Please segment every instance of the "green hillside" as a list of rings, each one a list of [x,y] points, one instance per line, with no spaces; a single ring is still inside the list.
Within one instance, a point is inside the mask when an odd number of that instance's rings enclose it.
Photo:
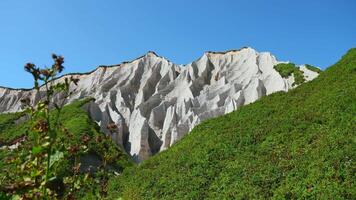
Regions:
[[[76,147],[80,148],[84,145],[87,146],[85,151],[79,150],[76,155],[83,158],[85,157],[96,160],[100,163],[106,157],[110,157],[112,161],[108,164],[110,168],[117,172],[121,172],[123,168],[134,165],[129,157],[115,145],[111,139],[103,137],[104,136],[100,131],[99,125],[92,121],[82,106],[93,99],[85,99],[73,103],[64,107],[60,119],[66,129],[63,133],[59,132],[62,135],[58,135],[58,144],[55,148],[64,153],[63,157],[55,167],[56,174],[59,174],[59,179],[72,179],[76,181],[83,181],[75,193],[79,197],[95,196],[98,192],[100,185],[97,181],[101,175],[97,173],[89,173],[90,176],[86,177],[87,171],[85,168],[85,162],[81,158],[82,166],[81,171],[84,171],[79,175],[75,177],[72,170],[74,167],[74,156],[64,149]],[[22,166],[30,155],[35,153],[34,144],[35,136],[28,131],[31,128],[29,120],[19,120],[26,115],[23,113],[16,113],[12,114],[0,114],[0,147],[5,145],[8,146],[12,144],[17,140],[26,136],[26,138],[17,149],[13,150],[6,148],[0,149],[0,199],[7,198],[5,194],[6,188],[12,186],[16,187],[16,183],[20,183],[28,177],[33,176],[33,171],[23,169]],[[16,190],[16,194],[25,194],[28,192],[26,189]],[[63,196],[69,192],[66,189]],[[53,110],[51,114],[55,114]]]
[[[171,148],[147,160],[137,167],[127,169],[119,178],[112,178],[109,185],[109,192],[112,198],[137,199],[287,199],[356,199],[356,81],[356,49],[351,49],[340,61],[320,74],[318,78],[286,93],[279,92],[263,98],[252,104],[245,106],[230,114],[203,122],[188,135]]]

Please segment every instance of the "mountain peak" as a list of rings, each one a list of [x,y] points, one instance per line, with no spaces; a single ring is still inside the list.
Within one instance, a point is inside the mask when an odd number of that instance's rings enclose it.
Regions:
[[[160,57],[162,56],[157,56],[159,55],[155,52],[153,51],[149,51],[144,55],[147,56],[156,57]]]

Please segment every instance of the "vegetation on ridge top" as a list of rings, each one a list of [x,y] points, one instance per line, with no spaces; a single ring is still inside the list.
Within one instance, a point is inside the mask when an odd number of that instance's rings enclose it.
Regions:
[[[310,70],[320,74],[322,71],[320,68],[307,64],[305,64],[305,67]]]
[[[283,78],[287,78],[293,74],[294,76],[294,81],[293,86],[295,85],[299,85],[305,82],[305,77],[304,79],[303,71],[300,70],[299,67],[295,67],[297,66],[293,63],[280,63],[274,66],[274,68],[275,70],[279,72],[279,73]]]

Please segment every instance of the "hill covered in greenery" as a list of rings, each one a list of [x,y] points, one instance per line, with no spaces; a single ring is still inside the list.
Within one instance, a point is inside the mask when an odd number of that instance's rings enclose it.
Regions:
[[[263,98],[252,104],[242,107],[230,114],[206,121],[194,128],[192,132],[169,149],[145,161],[137,167],[127,168],[121,176],[112,178],[109,185],[109,193],[112,199],[120,197],[124,199],[266,199],[270,198],[279,199],[356,199],[356,164],[356,49],[351,49],[340,61],[326,70],[316,79],[288,92],[279,92]]]
[[[355,187],[356,131],[356,49],[351,49],[339,62],[329,68],[316,79],[288,92],[279,92],[263,98],[230,114],[203,122],[171,148],[149,159],[138,166],[134,166],[129,157],[123,152],[109,139],[103,136],[98,126],[81,107],[92,99],[78,101],[64,107],[60,121],[65,128],[58,137],[59,142],[56,148],[64,153],[59,160],[54,167],[60,183],[73,185],[75,192],[60,188],[61,198],[101,199],[105,197],[109,199],[262,199],[270,198],[279,199],[309,198],[314,199],[356,199]],[[38,172],[25,169],[27,158],[38,151],[33,144],[36,139],[31,133],[31,125],[24,113],[0,114],[0,199],[9,199],[8,190],[13,191],[17,194],[26,194],[29,185],[17,185],[21,183],[26,184],[26,180]],[[296,69],[281,65],[280,71],[293,74]],[[89,170],[88,164],[96,163],[97,170]],[[104,170],[100,168],[104,160],[110,160]],[[105,177],[111,177],[107,187]],[[77,165],[77,157],[83,165]]]

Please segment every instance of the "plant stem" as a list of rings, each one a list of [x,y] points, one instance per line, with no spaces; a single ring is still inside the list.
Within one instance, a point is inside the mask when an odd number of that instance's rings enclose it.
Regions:
[[[52,132],[50,124],[50,112],[49,114],[50,107],[49,109],[50,95],[48,85],[48,81],[46,78],[45,82],[46,90],[46,97],[47,103],[45,111],[46,115],[46,121],[48,126],[49,144],[47,151],[47,161],[46,172],[45,181],[46,185],[49,179],[50,167],[50,162],[52,151],[52,143],[53,139],[52,136]],[[47,200],[47,191],[45,186],[44,188],[45,192],[44,190],[45,197]]]

